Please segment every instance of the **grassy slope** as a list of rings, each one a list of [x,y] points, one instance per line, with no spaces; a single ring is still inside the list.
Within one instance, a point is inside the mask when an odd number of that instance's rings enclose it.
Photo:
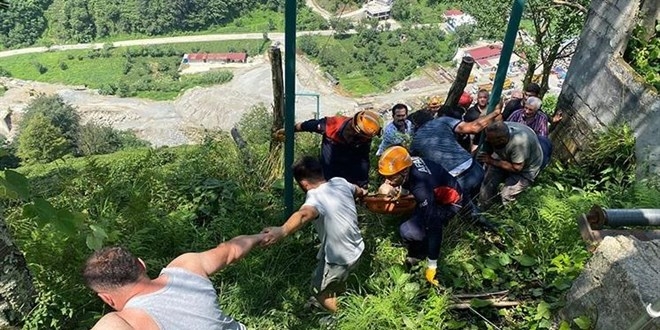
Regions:
[[[341,298],[341,309],[337,322],[337,329],[392,329],[405,328],[428,329],[483,329],[486,324],[472,313],[448,310],[451,294],[510,290],[509,299],[523,302],[519,307],[505,309],[479,308],[480,313],[500,327],[516,329],[547,328],[553,323],[553,316],[563,304],[563,294],[581,270],[588,256],[577,230],[575,216],[596,202],[605,207],[657,207],[660,203],[660,191],[639,185],[622,187],[612,184],[586,185],[574,170],[553,166],[545,171],[536,184],[510,207],[492,209],[488,217],[501,225],[500,235],[488,234],[455,218],[446,229],[438,275],[444,289],[436,292],[423,279],[422,268],[407,272],[402,265],[405,252],[396,238],[398,218],[371,214],[359,208],[360,224],[367,247],[357,271],[349,279],[347,294]],[[76,159],[20,169],[31,178],[32,188],[62,207],[88,211],[89,223],[102,227],[109,235],[105,244],[121,244],[129,247],[146,261],[153,275],[170,259],[182,252],[208,248],[235,235],[258,232],[265,226],[281,224],[281,193],[273,183],[281,175],[280,158],[265,158],[266,143],[252,150],[252,157],[241,156],[228,139],[199,146],[129,151],[86,159]],[[212,279],[221,296],[223,310],[256,329],[319,329],[318,319],[325,314],[302,308],[310,292],[308,287],[317,245],[311,225],[271,249],[255,251],[243,261],[223,271]],[[77,278],[65,275],[77,271],[88,252],[84,242],[89,229],[81,228],[81,236],[64,238],[51,227],[41,228],[22,217],[13,204],[7,220],[28,260],[45,295],[40,298],[41,306],[32,313],[33,321],[56,322],[52,328],[88,327],[103,310],[101,302],[83,288]],[[318,154],[318,136],[299,135],[296,149],[299,154]],[[300,205],[302,195],[296,191],[296,205]]]

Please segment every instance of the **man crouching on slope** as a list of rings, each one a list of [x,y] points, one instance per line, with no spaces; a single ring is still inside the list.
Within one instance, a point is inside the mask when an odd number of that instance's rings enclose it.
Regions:
[[[335,177],[325,181],[321,163],[312,157],[305,157],[293,165],[293,175],[299,186],[306,194],[306,199],[303,205],[280,227],[268,227],[262,231],[266,236],[263,241],[263,245],[271,245],[302,228],[305,224],[313,220],[319,237],[321,241],[321,247],[317,255],[318,264],[313,277],[312,283],[316,299],[324,308],[333,313],[337,311],[337,302],[336,295],[340,291],[350,272],[355,266],[365,247],[358,225],[355,197],[362,197],[368,194],[366,190],[348,182],[345,178]]]
[[[119,247],[107,247],[96,252],[88,259],[83,272],[83,276],[87,284],[103,301],[116,310],[103,316],[91,330],[104,329],[121,330],[138,329],[142,330],[161,329],[221,329],[242,330],[247,329],[244,325],[223,314],[217,303],[218,297],[209,276],[228,265],[242,258],[254,247],[261,244],[264,234],[238,236],[211,249],[200,253],[186,253],[176,258],[165,267],[156,279],[150,279],[146,273],[146,266],[142,260],[135,257],[126,249]]]

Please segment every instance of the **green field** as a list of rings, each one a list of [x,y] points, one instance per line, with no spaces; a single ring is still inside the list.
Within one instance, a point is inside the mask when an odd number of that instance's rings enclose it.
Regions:
[[[322,67],[324,71],[330,72],[339,82],[344,91],[353,96],[363,96],[371,94],[387,92],[394,85],[414,73],[416,69],[431,64],[447,63],[452,58],[454,51],[451,36],[445,35],[438,29],[429,28],[425,29],[402,29],[394,31],[375,32],[366,28],[356,35],[344,36],[339,38],[329,37],[317,37],[313,36],[298,38],[298,48]]]
[[[98,89],[110,85],[123,83],[129,85],[146,79],[153,84],[168,85],[168,90],[136,90],[135,96],[159,100],[173,99],[182,91],[188,88],[194,87],[193,83],[207,84],[195,79],[195,75],[186,76],[179,79],[171,79],[171,82],[166,79],[168,74],[176,78],[176,70],[180,64],[182,53],[197,52],[217,52],[246,51],[251,56],[262,54],[269,42],[262,40],[235,40],[233,41],[189,43],[181,43],[158,46],[138,47],[124,47],[106,50],[84,50],[49,52],[8,57],[3,59],[1,66],[14,77],[20,79],[79,86],[84,85],[90,88]],[[168,53],[167,56],[155,57],[150,55],[137,57],[132,55],[132,70],[127,74],[123,73],[127,62],[126,53],[135,52],[143,49],[147,51],[158,49]]]

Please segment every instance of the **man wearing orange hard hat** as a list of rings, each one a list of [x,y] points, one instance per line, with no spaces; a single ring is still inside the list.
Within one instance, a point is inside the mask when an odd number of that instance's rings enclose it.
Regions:
[[[370,162],[369,158],[372,139],[381,133],[381,118],[377,113],[367,110],[363,110],[350,117],[338,115],[304,121],[295,125],[295,132],[311,132],[323,135],[321,147],[321,160],[324,176],[326,180],[336,177],[341,177],[352,183],[364,188],[368,186]],[[283,129],[276,134],[283,134]]]
[[[418,157],[412,157],[405,148],[398,146],[387,148],[378,161],[378,171],[393,187],[401,187],[409,191],[416,199],[416,208],[413,217],[401,224],[399,228],[400,235],[408,250],[408,262],[414,263],[419,259],[428,258],[428,262],[425,277],[429,283],[438,286],[439,282],[436,278],[437,263],[441,247],[443,226],[458,213],[465,203],[462,190],[456,179],[440,165],[429,160]]]

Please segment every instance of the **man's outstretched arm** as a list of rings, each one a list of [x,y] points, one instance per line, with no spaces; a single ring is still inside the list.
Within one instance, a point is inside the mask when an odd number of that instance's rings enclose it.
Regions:
[[[225,267],[239,260],[248,254],[253,248],[261,243],[265,236],[264,234],[256,234],[254,235],[246,235],[238,236],[220,244],[215,248],[199,253],[187,253],[180,256],[173,260],[167,267],[178,267],[186,269],[199,275],[207,277]]]
[[[304,226],[305,224],[318,217],[319,213],[315,207],[308,205],[303,205],[300,209],[292,214],[282,226],[265,228],[262,232],[265,236],[262,245],[268,246],[276,243],[283,238],[295,232]]]
[[[462,134],[476,134],[480,132],[484,129],[491,123],[495,121],[499,115],[501,115],[502,104],[501,102],[496,105],[494,110],[486,116],[482,116],[473,121],[469,122],[461,121],[454,129],[455,133]]]

